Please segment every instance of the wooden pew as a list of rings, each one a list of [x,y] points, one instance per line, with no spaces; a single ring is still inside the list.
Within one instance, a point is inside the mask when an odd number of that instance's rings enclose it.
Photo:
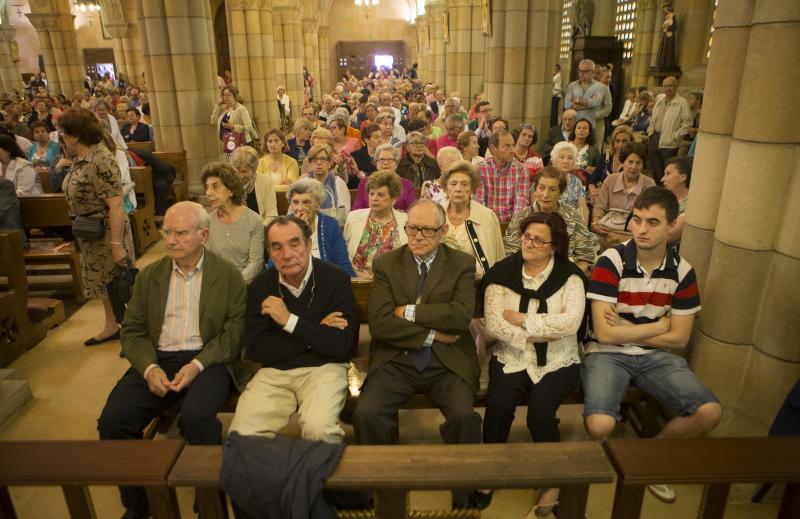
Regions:
[[[54,186],[51,185],[50,178],[50,174],[51,172],[49,168],[36,168],[35,170],[38,177],[44,193],[54,193],[55,191]]]
[[[7,518],[16,517],[8,486],[61,486],[71,518],[86,519],[97,517],[88,487],[92,485],[106,486],[127,485],[143,486],[146,490],[152,516],[157,519],[180,519],[180,514],[174,489],[167,487],[167,477],[184,444],[183,440],[168,440],[155,442],[109,440],[105,441],[0,441],[0,517]]]
[[[584,519],[589,484],[613,481],[613,470],[596,442],[567,442],[569,443],[456,445],[347,446],[336,469],[326,483],[326,488],[333,490],[356,490],[377,489],[375,516],[359,515],[384,519],[415,517],[460,518],[481,516],[478,510],[438,510],[425,513],[408,510],[407,493],[411,490],[447,490],[451,489],[561,487],[559,519]],[[207,519],[225,518],[219,496],[219,479],[222,462],[222,448],[218,446],[187,446],[182,451],[169,476],[170,487],[196,487],[201,516]]]
[[[155,148],[155,143],[152,141],[131,141],[127,143],[129,148],[137,148],[142,149],[149,152],[154,152]]]
[[[137,207],[133,214],[129,215],[134,241],[135,252],[137,257],[143,254],[148,247],[160,240],[160,236],[154,220],[155,202],[152,183],[152,170],[150,166],[130,167],[131,178],[135,185],[135,191],[137,198]]]
[[[79,304],[85,302],[83,279],[80,266],[80,254],[74,242],[65,242],[59,238],[55,240],[31,241],[31,248],[24,252],[25,265],[65,265],[69,270],[71,277],[71,286]],[[22,223],[28,232],[32,228],[45,229],[56,227],[71,227],[72,222],[64,193],[51,193],[35,196],[19,196]]]
[[[185,150],[177,152],[156,151],[152,153],[160,159],[174,167],[176,171],[176,176],[171,187],[171,195],[173,199],[173,203],[177,203],[186,199],[187,190],[188,166]]]
[[[719,519],[723,516],[731,483],[770,482],[787,484],[778,519],[795,519],[800,517],[800,437],[770,438],[708,438],[665,440],[645,440],[613,439],[605,442],[605,449],[618,474],[612,519],[635,519],[640,517],[645,485],[652,483],[685,484],[707,484],[697,517],[703,519]]]

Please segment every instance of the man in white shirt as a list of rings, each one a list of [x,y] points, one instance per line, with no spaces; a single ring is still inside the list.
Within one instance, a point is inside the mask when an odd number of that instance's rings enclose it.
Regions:
[[[678,80],[673,76],[669,76],[663,80],[664,95],[656,101],[648,126],[648,151],[649,165],[654,179],[659,185],[664,174],[664,164],[671,158],[677,155],[677,151],[685,135],[689,133],[693,121],[691,109],[688,100],[677,94]]]
[[[555,72],[553,78],[550,119],[550,127],[555,127],[558,123],[558,111],[560,102],[563,96],[563,86],[561,74],[561,68],[560,64],[554,64]]]

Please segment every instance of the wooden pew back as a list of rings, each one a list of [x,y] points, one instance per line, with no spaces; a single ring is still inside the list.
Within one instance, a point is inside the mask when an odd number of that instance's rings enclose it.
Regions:
[[[62,226],[71,227],[72,221],[69,214],[69,210],[65,195],[62,193],[48,193],[44,194],[32,196],[28,195],[19,196],[22,221],[23,225],[26,229],[32,228],[41,228],[58,227]]]
[[[49,168],[36,168],[35,170],[37,175],[39,178],[42,189],[44,193],[54,193],[55,191],[54,186],[51,185],[50,178],[50,173],[51,173]]]
[[[34,335],[34,328],[27,315],[28,287],[22,247],[20,230],[0,232],[0,276],[6,277],[9,291],[0,295],[0,335],[5,339],[0,342],[0,368],[7,366],[23,352]]]
[[[158,241],[160,237],[154,221],[155,200],[153,191],[152,176],[152,170],[150,166],[130,167],[131,178],[135,184],[138,206],[132,215],[129,216],[134,239],[136,256],[143,254],[149,246]]]

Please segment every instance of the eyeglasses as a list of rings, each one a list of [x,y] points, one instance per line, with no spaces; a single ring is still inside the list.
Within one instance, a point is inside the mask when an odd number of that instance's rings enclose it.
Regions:
[[[160,232],[161,236],[166,239],[174,235],[176,239],[181,240],[181,241],[187,239],[192,231],[188,230],[180,230],[162,229],[158,232]]]
[[[581,73],[593,73],[593,69],[583,70],[579,69],[578,72]]]
[[[540,237],[536,236],[531,237],[528,233],[523,233],[521,237],[522,244],[532,246],[536,248],[540,248],[545,245],[553,243],[552,241],[543,241]]]
[[[415,146],[420,145],[424,145],[427,143],[424,141],[412,141],[414,142],[409,141],[409,145]]]
[[[396,159],[392,158],[380,158],[376,159],[376,162],[396,162]]]
[[[412,237],[416,236],[420,231],[423,237],[427,238],[431,238],[435,236],[438,231],[442,228],[441,226],[436,228],[422,227],[413,226],[405,225],[404,229],[408,237]]]
[[[311,161],[309,162],[316,163],[326,163],[330,161],[330,158],[326,157],[315,157],[307,160]]]

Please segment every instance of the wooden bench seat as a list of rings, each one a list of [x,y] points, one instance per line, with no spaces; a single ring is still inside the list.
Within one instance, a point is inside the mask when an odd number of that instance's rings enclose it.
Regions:
[[[152,516],[157,519],[179,519],[180,515],[174,489],[167,486],[168,475],[183,447],[183,440],[169,440],[154,442],[143,442],[120,440],[92,441],[0,441],[0,517],[16,518],[8,486],[61,486],[72,518],[87,519],[97,517],[88,487],[92,485],[129,485],[144,486],[148,496]]]
[[[613,481],[614,473],[597,442],[570,442],[531,444],[349,446],[345,449],[336,469],[326,483],[326,488],[334,490],[356,490],[375,489],[377,494],[375,517],[385,518],[428,517],[479,517],[479,511],[457,511],[413,512],[408,509],[407,493],[411,490],[440,490],[486,488],[501,489],[557,486],[561,488],[559,519],[584,519],[589,484]],[[218,492],[220,471],[222,466],[222,448],[218,446],[185,446],[168,478],[172,487],[193,487],[197,489],[201,515],[206,519],[224,518]]]
[[[800,438],[783,437],[779,438],[708,438],[665,440],[647,440],[613,439],[605,442],[606,451],[619,475],[615,495],[612,519],[635,519],[640,517],[645,485],[652,483],[689,484],[708,484],[697,517],[704,519],[719,519],[723,517],[730,484],[760,482],[787,483],[778,519],[797,519],[800,515]]]

